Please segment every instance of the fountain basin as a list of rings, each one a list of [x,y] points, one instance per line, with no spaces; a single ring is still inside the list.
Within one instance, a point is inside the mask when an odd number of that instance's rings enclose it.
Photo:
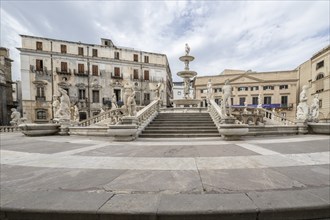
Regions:
[[[34,124],[30,123],[32,124],[22,124],[18,126],[21,130],[22,133],[27,136],[40,136],[53,135],[57,134],[60,130],[60,125],[58,124]]]
[[[188,62],[186,61],[190,62],[194,60],[194,57],[189,55],[184,55],[186,56],[182,56],[178,59],[180,59],[180,61],[184,62]]]
[[[229,140],[229,141],[233,140],[237,140],[241,139],[241,137],[247,134],[248,134],[249,130],[248,125],[244,124],[221,124],[219,130],[218,128],[220,134],[224,137],[225,140]]]
[[[310,122],[306,124],[312,129],[313,133],[320,134],[325,134],[330,135],[330,123],[314,123]]]
[[[186,71],[181,71],[177,73],[178,76],[184,78],[191,78],[197,75],[197,72],[193,71],[185,70]]]
[[[199,107],[199,106],[202,101],[203,100],[197,99],[178,99],[174,100],[171,100],[172,103],[173,101],[174,107],[178,107],[181,106],[183,107],[188,106],[186,107],[190,106],[192,107],[195,106]]]

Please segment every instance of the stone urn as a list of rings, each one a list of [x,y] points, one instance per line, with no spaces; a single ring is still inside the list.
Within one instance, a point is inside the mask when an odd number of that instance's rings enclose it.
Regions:
[[[53,135],[57,134],[60,130],[60,125],[58,124],[34,124],[30,123],[32,124],[21,124],[18,126],[21,130],[22,133],[27,136],[40,136]]]
[[[224,137],[225,140],[240,140],[242,136],[246,135],[249,131],[248,125],[244,124],[221,124],[219,129],[218,129],[220,134]]]

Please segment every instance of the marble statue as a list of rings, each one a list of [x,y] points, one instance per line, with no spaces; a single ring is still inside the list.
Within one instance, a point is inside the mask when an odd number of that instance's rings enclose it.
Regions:
[[[207,85],[207,99],[209,100],[213,98],[213,94],[212,87],[211,79],[209,79]]]
[[[189,55],[190,51],[190,48],[187,42],[185,45],[185,50],[186,56]]]
[[[155,91],[155,100],[162,98],[160,96],[162,85],[162,83],[158,82],[156,86],[152,83],[149,83],[149,86],[151,91]]]
[[[114,109],[118,108],[117,101],[117,99],[116,94],[113,94],[111,100],[111,108]]]
[[[262,98],[260,93],[259,92],[258,99],[258,103],[257,108],[262,108]]]
[[[10,124],[13,126],[18,126],[21,122],[21,116],[20,112],[19,112],[14,108],[12,108],[11,110],[12,112],[11,117],[12,121],[11,119]]]
[[[53,96],[53,103],[52,104],[53,112],[54,116],[55,114],[58,110],[60,105],[60,103],[57,96]]]
[[[299,120],[307,120],[308,118],[309,112],[309,108],[307,104],[307,94],[308,86],[306,85],[305,84],[302,88],[302,90],[299,97],[299,105],[298,103],[296,117]]]
[[[105,112],[103,108],[101,106],[100,113],[101,114]]]
[[[79,122],[79,110],[77,106],[78,105],[74,105],[74,109],[73,120],[75,122]]]
[[[310,116],[312,121],[316,122],[318,121],[319,113],[319,98],[318,94],[315,94],[310,108]]]
[[[67,91],[61,88],[58,89],[61,95],[60,99],[60,103],[59,108],[55,114],[55,118],[57,118],[57,120],[70,120],[70,99],[68,95],[67,96]]]
[[[123,102],[125,111],[128,112],[128,99],[132,94],[134,90],[133,87],[130,82],[127,81],[124,86],[124,95]]]
[[[128,97],[127,102],[128,115],[131,116],[135,116],[136,114],[136,108],[135,95],[135,91]]]
[[[228,107],[228,115],[231,116],[232,116],[231,111],[231,105],[232,87],[233,86],[229,85],[229,81],[228,78],[225,82],[225,84],[222,89],[223,93],[223,97],[222,108],[224,115],[227,115],[226,111],[227,109],[227,105]]]

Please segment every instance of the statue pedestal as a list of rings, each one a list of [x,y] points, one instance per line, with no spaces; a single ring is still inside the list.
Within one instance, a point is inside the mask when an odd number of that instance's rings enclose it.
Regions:
[[[296,123],[298,127],[298,134],[307,134],[308,132],[307,120],[305,119],[298,119],[297,118]]]
[[[71,124],[70,125],[70,120],[66,119],[61,119],[60,118],[59,123],[61,126],[60,125],[60,130],[59,134],[63,136],[68,135],[69,135],[69,128]]]

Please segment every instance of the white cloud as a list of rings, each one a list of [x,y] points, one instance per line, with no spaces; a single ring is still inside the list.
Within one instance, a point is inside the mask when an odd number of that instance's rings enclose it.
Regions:
[[[184,45],[187,41],[191,47],[191,54],[197,57],[190,67],[201,75],[217,74],[228,68],[262,71],[293,69],[309,58],[318,50],[329,44],[329,12],[330,3],[326,1],[232,1],[107,1],[31,2],[20,2],[13,1],[2,3],[1,27],[2,46],[9,47],[11,52],[20,46],[18,34],[28,34],[66,40],[79,41],[87,43],[99,43],[101,38],[111,38],[116,45],[130,47],[147,51],[165,53],[168,57],[174,79],[180,80],[175,73],[183,69],[183,65],[178,59],[184,52]],[[19,63],[15,54],[15,66]]]

